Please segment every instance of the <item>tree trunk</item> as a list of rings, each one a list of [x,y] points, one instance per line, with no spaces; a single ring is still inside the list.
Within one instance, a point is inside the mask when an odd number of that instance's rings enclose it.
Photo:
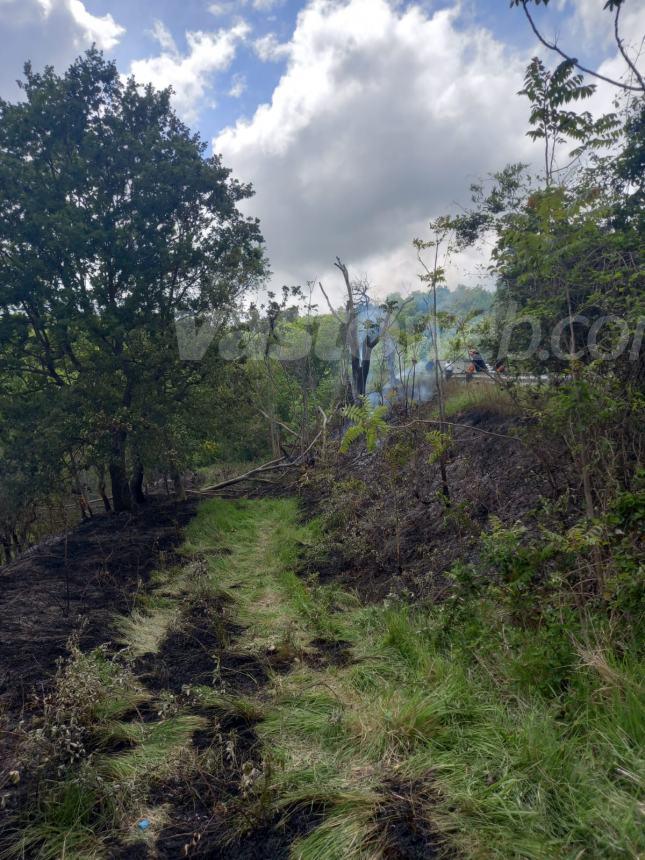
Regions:
[[[371,362],[371,355],[373,350],[378,344],[380,340],[380,335],[372,337],[368,333],[363,344],[362,357],[360,365],[360,394],[365,396],[367,389],[367,384]],[[389,324],[389,316],[388,316],[386,325]]]
[[[77,466],[73,451],[69,451],[70,465],[70,470],[74,491],[77,497],[82,520],[91,519],[93,515],[87,495],[85,493],[80,477],[78,466]]]
[[[112,491],[113,506],[115,512],[128,511],[132,510],[132,500],[127,476],[125,452],[126,433],[121,431],[113,435],[111,456],[109,464],[109,469]]]
[[[185,490],[181,476],[178,469],[173,467],[171,474],[171,478],[173,482],[174,488],[174,492],[175,496],[179,501],[183,501],[186,499],[186,495]]]
[[[435,379],[440,417],[440,430],[442,435],[446,435],[448,429],[446,423],[445,402],[438,347],[437,301],[436,292],[436,279],[438,256],[438,244],[435,250],[434,275],[432,283],[433,305],[432,337],[433,343]],[[446,505],[450,506],[450,495],[446,465],[446,453],[442,451],[439,462],[442,487],[442,492]]]
[[[577,426],[576,430],[579,442],[579,452],[580,468],[585,504],[586,515],[591,519],[595,516],[595,507],[591,482],[590,469],[590,457],[588,451],[587,434]],[[567,283],[565,281],[565,289],[569,319],[569,335],[570,339],[569,348],[570,356],[569,360],[571,375],[576,386],[576,398],[580,400],[580,373],[576,357],[577,346],[576,342],[571,294]]]
[[[346,265],[337,257],[334,265],[341,271],[344,280],[347,293],[345,338],[347,351],[351,361],[351,377],[352,399],[356,400],[361,394],[361,387],[362,373],[359,340],[358,335],[358,313],[355,305],[354,296]]]
[[[354,401],[363,394],[362,385],[362,379],[363,375],[360,357],[357,355],[351,355],[352,381],[352,396]]]
[[[139,505],[143,504],[147,501],[143,491],[144,471],[143,467],[140,461],[137,458],[133,474],[130,480],[130,492],[133,502]]]
[[[4,562],[6,564],[10,563],[12,559],[12,555],[11,538],[7,536],[3,536],[0,540],[0,545],[3,548],[5,557]]]
[[[363,396],[366,392],[367,388],[367,382],[369,374],[371,359],[369,358],[364,358],[361,364],[361,388],[360,392]]]
[[[106,512],[110,512],[112,508],[107,494],[106,487],[105,466],[101,464],[95,467],[96,469],[98,481],[98,491],[103,503]]]

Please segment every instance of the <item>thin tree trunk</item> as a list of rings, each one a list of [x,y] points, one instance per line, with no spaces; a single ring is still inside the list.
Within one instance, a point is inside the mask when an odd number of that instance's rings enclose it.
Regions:
[[[3,536],[0,540],[0,544],[4,550],[5,562],[3,562],[7,564],[11,562],[12,558],[11,540],[10,537],[5,537]]]
[[[103,503],[104,508],[106,512],[110,512],[112,508],[106,490],[106,482],[105,467],[103,463],[95,467],[97,473],[98,485],[98,491]]]
[[[180,501],[184,501],[186,498],[186,494],[181,475],[176,467],[173,467],[171,471],[171,478],[173,482],[175,497]]]
[[[130,480],[130,491],[132,500],[138,505],[145,504],[146,498],[143,491],[144,471],[143,466],[138,458],[135,460],[135,468]]]
[[[111,455],[109,465],[109,472],[110,476],[114,511],[119,512],[132,510],[132,500],[127,476],[125,450],[126,432],[118,431],[113,435]]]
[[[354,300],[354,296],[346,265],[337,257],[334,265],[342,273],[347,293],[346,312],[347,316],[345,333],[346,337],[346,346],[351,362],[351,377],[352,397],[355,401],[361,394],[361,384],[362,374],[360,352],[358,337],[358,316]]]
[[[593,518],[596,512],[591,481],[590,459],[588,451],[587,438],[585,432],[578,429],[578,439],[580,467],[586,513],[589,518]],[[569,317],[569,330],[570,370],[576,386],[576,397],[579,398],[579,372],[576,362],[576,343],[571,296],[568,284],[565,282],[566,297]]]
[[[432,281],[433,301],[433,340],[434,362],[435,378],[439,407],[440,423],[440,430],[443,436],[446,434],[448,429],[446,424],[445,403],[442,380],[439,362],[438,341],[437,309],[436,286],[436,276],[438,264],[438,255],[439,245],[437,244],[435,249],[434,272],[434,276]],[[443,451],[439,461],[442,486],[442,493],[448,505],[450,501],[450,494],[447,476],[446,461],[446,455]]]
[[[84,491],[80,478],[79,472],[74,455],[72,450],[69,454],[70,460],[70,468],[74,490],[78,500],[81,517],[82,520],[90,519],[93,515],[88,499]]]

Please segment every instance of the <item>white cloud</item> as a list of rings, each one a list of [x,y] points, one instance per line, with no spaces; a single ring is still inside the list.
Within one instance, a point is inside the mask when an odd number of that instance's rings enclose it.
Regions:
[[[222,2],[213,2],[208,7],[209,12],[216,17],[219,17],[231,14],[236,11],[238,5],[232,0],[222,0]]]
[[[255,9],[259,11],[269,11],[278,6],[283,4],[284,0],[253,0],[252,4]]]
[[[574,40],[579,41],[580,36],[584,36],[583,46],[585,50],[597,51],[598,47],[605,48],[614,45],[614,12],[604,8],[604,4],[595,0],[566,0],[564,7],[572,12],[572,33],[562,33],[558,42],[565,51],[569,50],[576,55],[580,54],[579,45],[566,43]],[[619,16],[619,29],[624,42],[636,55],[641,47],[645,31],[645,5],[637,2],[624,3]]]
[[[175,41],[172,35],[163,22],[157,19],[155,20],[150,34],[158,43],[165,52],[173,54],[177,54],[178,53]]]
[[[284,0],[217,0],[208,6],[208,11],[212,14],[217,17],[239,13],[240,9],[251,7],[257,11],[262,12],[268,12],[275,8],[284,4]],[[48,2],[48,0],[43,0],[43,2]]]
[[[221,29],[216,32],[190,31],[186,33],[187,52],[182,54],[168,30],[161,22],[156,22],[153,35],[162,49],[158,56],[132,61],[130,71],[140,83],[152,83],[157,88],[173,87],[175,107],[186,122],[194,122],[205,104],[212,105],[211,87],[215,73],[228,68],[234,58],[238,44],[246,38],[251,28],[241,20],[229,29]]]
[[[232,83],[228,93],[229,96],[233,98],[240,98],[247,89],[247,84],[245,76],[238,73],[233,76]]]
[[[288,43],[280,43],[274,33],[270,33],[254,40],[253,45],[253,50],[262,62],[273,61],[278,61],[288,56],[291,52],[291,45]]]
[[[74,21],[82,31],[82,41],[96,42],[97,47],[108,51],[117,45],[125,31],[125,28],[116,23],[111,15],[95,16],[88,12],[81,0],[66,0],[69,11]],[[47,4],[51,7],[53,0],[47,0]]]
[[[526,58],[511,54],[483,28],[464,28],[457,20],[457,10],[440,10],[431,15],[419,7],[399,8],[383,0],[313,0],[300,14],[291,42],[289,64],[269,103],[260,106],[253,117],[223,131],[212,144],[241,179],[253,181],[257,194],[248,207],[261,218],[276,281],[300,282],[315,276],[332,277],[331,263],[337,254],[346,259],[354,272],[369,274],[383,293],[417,281],[411,239],[423,233],[426,220],[467,201],[472,180],[509,162],[528,158],[533,144],[525,137],[527,107],[515,94],[521,85]]]
[[[0,69],[0,95],[12,99],[19,97],[19,91],[14,81],[20,76],[24,62],[30,59],[36,68],[48,64],[54,65],[60,72],[81,52],[95,42],[100,49],[112,50],[126,31],[110,14],[99,16],[91,14],[81,0],[0,0],[0,30],[2,34],[2,63]]]

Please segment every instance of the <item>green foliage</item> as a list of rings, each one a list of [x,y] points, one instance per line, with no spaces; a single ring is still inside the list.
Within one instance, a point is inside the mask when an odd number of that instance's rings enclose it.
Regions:
[[[191,437],[187,397],[208,366],[179,360],[174,319],[181,317],[224,322],[243,288],[255,282],[264,271],[258,223],[241,215],[237,207],[252,191],[232,178],[217,156],[204,158],[204,144],[180,122],[170,106],[170,92],[140,91],[133,80],[123,82],[114,64],[93,49],[76,61],[62,77],[49,68],[38,74],[27,64],[19,103],[0,102],[0,240],[5,251],[0,262],[1,355],[0,412],[11,411],[11,420],[52,441],[43,462],[58,467],[70,449],[110,467],[116,507],[130,506],[126,457],[158,467],[165,451],[167,468],[177,469]],[[12,440],[2,437],[0,446],[9,447]]]
[[[363,397],[360,402],[346,406],[343,410],[343,415],[353,422],[353,426],[346,431],[341,442],[340,451],[345,454],[354,442],[363,437],[368,451],[373,452],[376,448],[379,439],[387,434],[389,427],[385,419],[388,410],[386,406],[380,405],[372,407],[368,399]]]
[[[441,458],[447,455],[451,449],[453,440],[450,434],[441,432],[440,430],[426,432],[426,441],[430,444],[432,451],[428,461],[432,464],[439,462]]]
[[[559,64],[553,72],[547,70],[541,59],[535,57],[528,66],[521,95],[527,96],[531,103],[529,122],[532,127],[526,134],[534,140],[543,140],[545,147],[545,167],[547,184],[552,180],[557,146],[569,138],[582,144],[572,155],[579,155],[586,149],[597,149],[608,145],[616,139],[619,122],[615,114],[606,115],[595,122],[589,112],[579,113],[566,109],[567,105],[589,98],[595,92],[595,85],[584,83],[583,75],[575,71],[575,61],[565,60]]]

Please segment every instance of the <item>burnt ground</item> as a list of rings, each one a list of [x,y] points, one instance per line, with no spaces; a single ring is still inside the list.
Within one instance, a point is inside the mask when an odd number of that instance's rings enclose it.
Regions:
[[[48,540],[0,570],[0,790],[10,785],[9,774],[14,767],[20,735],[14,730],[21,721],[21,729],[28,729],[33,719],[38,718],[43,694],[48,690],[60,659],[68,656],[67,644],[72,634],[78,633],[80,648],[88,650],[110,640],[114,614],[130,611],[134,595],[147,583],[152,571],[161,563],[171,561],[182,538],[182,529],[195,513],[196,503],[151,500],[136,514],[100,515],[81,525],[64,537]],[[23,779],[4,810],[0,806],[0,832],[3,817],[29,793],[30,788]]]
[[[439,847],[443,844],[443,840],[424,814],[433,799],[429,792],[428,781],[391,779],[385,781],[384,788],[387,793],[384,802],[379,811],[378,819],[384,834],[384,845],[383,856],[384,860],[428,860],[439,856]]]
[[[264,764],[254,727],[255,717],[233,713],[223,715],[203,704],[194,704],[186,691],[193,685],[203,684],[231,695],[261,696],[269,681],[269,661],[235,649],[236,641],[243,629],[229,617],[229,600],[217,597],[192,602],[184,609],[179,625],[166,635],[158,651],[139,658],[134,667],[145,686],[158,694],[169,690],[178,696],[184,711],[189,710],[208,719],[208,726],[193,733],[192,744],[200,753],[203,766],[187,778],[180,774],[153,786],[149,800],[152,805],[156,803],[171,804],[170,822],[157,836],[153,854],[143,845],[114,846],[110,857],[124,859],[153,857],[165,860],[178,857],[255,860],[277,860],[288,857],[291,842],[314,827],[323,813],[318,809],[297,809],[291,815],[266,817],[266,805],[257,799],[257,793],[247,796],[244,789],[244,775],[254,771],[261,787]],[[248,823],[242,832],[230,830],[230,814],[245,809]]]
[[[182,529],[195,513],[196,503],[192,501],[182,503],[152,500],[134,514],[99,515],[80,525],[66,536],[46,542],[0,570],[0,704],[14,715],[22,710],[34,691],[40,692],[55,670],[57,661],[67,653],[66,642],[83,621],[79,646],[89,649],[110,639],[112,617],[115,613],[126,612],[131,608],[133,595],[147,582],[151,573],[162,559],[167,560],[182,539]]]
[[[36,775],[31,778],[19,764],[19,740],[34,720],[38,724],[43,692],[48,690],[72,634],[78,633],[82,651],[111,641],[113,617],[130,611],[137,593],[145,587],[153,570],[174,563],[184,527],[194,514],[197,502],[150,501],[138,514],[97,516],[60,539],[47,541],[0,571],[0,610],[3,620],[0,632],[0,763],[0,783],[4,796],[4,809],[0,811],[0,831],[14,832],[16,817],[38,789]],[[253,718],[232,714],[223,716],[191,700],[188,688],[202,683],[231,695],[261,696],[273,665],[269,655],[258,657],[236,650],[236,641],[243,629],[231,617],[230,599],[219,597],[194,599],[183,608],[180,621],[166,634],[157,653],[144,654],[131,667],[154,698],[136,709],[129,718],[149,723],[161,719],[158,706],[164,693],[173,693],[183,712],[207,717],[207,727],[194,732],[192,744],[206,763],[212,753],[217,763],[187,777],[180,775],[152,785],[149,804],[162,803],[170,806],[170,823],[159,833],[153,850],[143,843],[110,845],[109,857],[118,859],[195,857],[260,860],[287,858],[292,841],[310,831],[322,819],[322,808],[299,808],[271,818],[243,792],[244,774],[250,769],[262,774],[263,765]],[[345,643],[312,642],[312,658],[323,664],[346,659]],[[248,826],[241,832],[230,833],[230,812],[248,807]],[[15,766],[22,774],[19,785],[12,785],[9,774]],[[125,747],[119,743],[108,749],[109,754],[120,754]],[[289,672],[294,662],[290,658],[282,669]],[[19,732],[12,731],[22,721]]]
[[[153,569],[173,563],[184,527],[194,514],[197,502],[177,503],[152,501],[138,514],[101,516],[81,525],[65,538],[48,541],[0,571],[2,626],[0,633],[0,673],[3,709],[0,714],[0,788],[4,789],[5,810],[0,810],[0,833],[5,823],[12,832],[21,809],[38,786],[18,765],[19,737],[39,715],[43,691],[48,690],[60,659],[66,656],[69,637],[80,630],[79,646],[85,651],[111,640],[114,615],[131,611],[135,594],[145,586]],[[188,688],[202,683],[231,695],[258,695],[269,682],[270,660],[235,650],[236,639],[243,630],[230,616],[229,599],[219,597],[194,599],[184,607],[179,623],[166,634],[157,653],[146,654],[134,661],[132,669],[154,698],[133,712],[130,719],[151,722],[161,719],[157,705],[164,694],[173,692],[184,713],[191,712],[207,718],[207,727],[194,732],[193,745],[207,763],[211,752],[218,764],[186,777],[181,775],[152,785],[149,802],[170,805],[170,824],[159,834],[153,850],[143,843],[110,845],[109,857],[130,860],[139,858],[218,857],[265,860],[287,858],[292,841],[315,826],[323,814],[321,809],[297,809],[291,814],[268,818],[243,794],[243,775],[251,768],[261,774],[263,766],[253,718],[232,714],[223,716],[191,700]],[[250,807],[248,825],[243,832],[230,833],[229,810]],[[22,771],[20,785],[13,786],[8,775],[14,766]],[[125,748],[117,743],[108,753],[117,755]],[[10,731],[23,720],[19,733]]]
[[[262,696],[271,670],[290,671],[293,655],[282,656],[284,666],[274,666],[276,655],[250,655],[236,649],[236,641],[242,630],[233,619],[226,598],[189,602],[183,609],[181,623],[169,630],[157,653],[144,655],[132,666],[141,682],[153,695],[153,701],[131,717],[148,722],[161,719],[156,704],[168,691],[174,694],[184,711],[207,717],[208,726],[194,733],[193,744],[206,762],[211,753],[218,765],[152,785],[149,803],[169,804],[171,821],[158,835],[155,846],[112,844],[108,856],[117,859],[192,857],[261,860],[287,859],[293,840],[310,832],[324,817],[323,807],[297,808],[267,819],[269,804],[257,803],[257,793],[245,794],[244,775],[253,771],[261,788],[264,766],[252,716],[221,715],[191,700],[186,688],[203,682],[232,695]],[[61,657],[66,657],[68,637],[80,630],[80,647],[85,651],[111,640],[113,617],[131,610],[137,592],[144,588],[154,568],[173,563],[183,528],[194,514],[197,502],[152,501],[138,514],[98,516],[58,541],[50,541],[0,570],[0,705],[0,719],[9,730],[22,718],[26,729],[39,710],[37,695],[47,690]],[[382,825],[390,860],[406,860],[434,856],[437,838],[430,828],[419,830],[414,787],[387,786]],[[353,660],[349,643],[320,639],[311,641],[308,658],[314,666],[343,665]],[[17,736],[7,729],[0,737],[0,787],[8,788],[8,775],[15,762]],[[37,786],[23,776],[4,813],[15,815]],[[243,810],[248,823],[242,831],[230,832],[232,814]]]
[[[178,776],[154,786],[150,801],[171,804],[171,823],[158,834],[152,855],[142,845],[114,847],[111,857],[126,860],[155,857],[164,860],[185,857],[215,860],[287,860],[293,841],[310,833],[324,818],[325,805],[296,806],[279,814],[267,813],[271,808],[263,789],[264,769],[271,766],[262,757],[253,716],[237,714],[221,715],[200,706],[192,710],[211,719],[208,727],[194,732],[192,741],[206,764],[211,754],[218,764],[191,774],[189,778]],[[269,680],[268,667],[287,672],[294,664],[285,658],[276,665],[272,655],[258,657],[234,650],[237,636],[243,631],[227,617],[227,603],[216,600],[208,604],[216,624],[205,624],[204,603],[187,606],[178,632],[168,633],[158,652],[141,658],[142,679],[150,689],[179,691],[200,678],[230,695],[251,695],[261,699]],[[376,818],[387,860],[420,860],[435,857],[441,838],[419,813],[420,807],[429,802],[427,784],[385,781],[384,800]],[[344,665],[351,660],[350,643],[319,638],[310,641],[312,665]],[[231,831],[230,818],[243,811],[246,827]],[[257,773],[255,789],[245,794],[244,774]],[[163,678],[170,682],[164,687],[160,682]],[[223,746],[228,753],[222,758]]]
[[[402,433],[392,432],[373,454],[358,445],[324,472],[312,473],[309,480],[301,483],[301,493],[306,512],[327,515],[330,510],[342,508],[342,516],[332,522],[325,558],[312,557],[309,569],[319,574],[321,581],[339,581],[358,592],[363,600],[381,600],[392,592],[413,598],[442,599],[451,587],[445,575],[455,562],[476,564],[480,559],[480,538],[495,516],[507,527],[520,520],[530,530],[543,521],[543,500],[555,501],[567,492],[569,477],[561,467],[557,439],[549,451],[532,444],[530,422],[478,406],[452,418],[454,442],[448,455],[447,476],[451,498],[449,508],[442,502],[439,466],[431,462],[432,448],[424,435],[436,425],[420,424]],[[387,461],[389,448],[404,440],[411,445],[412,455],[393,468]],[[342,491],[334,498],[333,483],[342,481]],[[567,509],[559,511],[560,523],[573,512]],[[401,423],[410,424],[413,419],[401,417]],[[400,554],[397,550],[397,510]]]

